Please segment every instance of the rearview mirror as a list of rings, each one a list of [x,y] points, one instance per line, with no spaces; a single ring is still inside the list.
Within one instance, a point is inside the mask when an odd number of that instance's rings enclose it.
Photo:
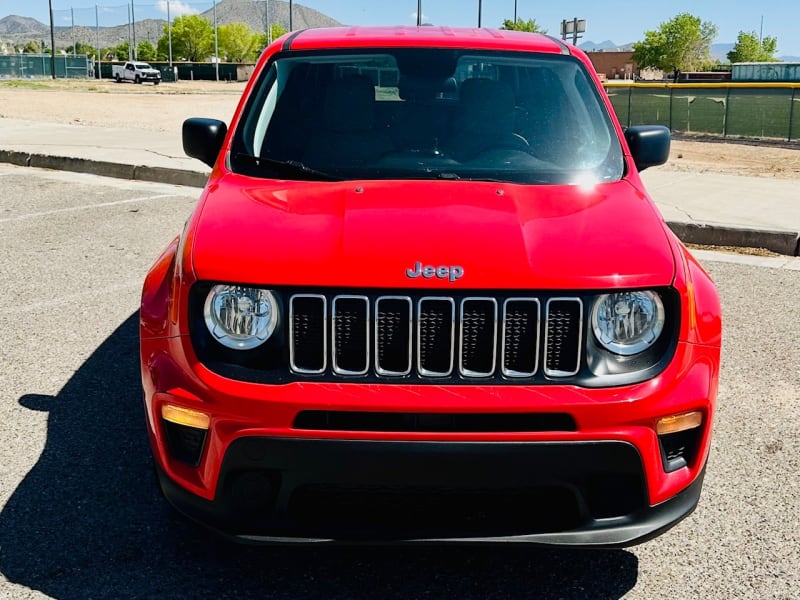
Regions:
[[[662,126],[643,125],[628,127],[625,131],[625,136],[637,169],[641,171],[649,167],[661,165],[667,162],[669,156],[671,139],[670,129]]]
[[[209,167],[213,168],[227,132],[227,127],[225,123],[216,119],[198,118],[191,118],[184,121],[182,129],[182,138],[184,151],[188,157],[199,159]]]

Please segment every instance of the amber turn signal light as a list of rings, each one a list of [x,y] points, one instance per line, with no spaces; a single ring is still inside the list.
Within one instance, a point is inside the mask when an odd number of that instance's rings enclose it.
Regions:
[[[209,430],[210,422],[210,418],[207,414],[194,410],[168,404],[164,404],[161,409],[162,418],[166,421],[180,425],[201,429]]]
[[[657,435],[665,435],[688,430],[700,426],[703,420],[701,411],[693,411],[691,412],[662,418],[657,421],[656,428]]]

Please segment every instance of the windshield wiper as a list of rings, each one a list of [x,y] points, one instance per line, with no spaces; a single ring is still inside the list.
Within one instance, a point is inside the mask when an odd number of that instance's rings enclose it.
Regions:
[[[242,153],[237,153],[233,158],[259,167],[264,166],[269,167],[282,174],[293,175],[304,175],[303,179],[310,180],[335,181],[342,181],[343,179],[328,173],[311,168],[299,161],[293,160],[288,160],[284,161],[254,156]]]

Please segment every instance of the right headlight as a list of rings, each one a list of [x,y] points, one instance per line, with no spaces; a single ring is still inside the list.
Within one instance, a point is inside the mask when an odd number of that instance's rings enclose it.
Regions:
[[[597,342],[603,347],[611,352],[624,356],[631,356],[645,351],[657,341],[664,328],[665,314],[663,303],[658,293],[651,291],[627,291],[599,295],[595,301],[591,316],[591,325]]]
[[[248,350],[263,344],[275,331],[278,320],[278,306],[274,294],[269,290],[244,286],[228,285],[216,285],[209,291],[204,304],[204,319],[207,327],[213,338],[226,347],[237,350]]]

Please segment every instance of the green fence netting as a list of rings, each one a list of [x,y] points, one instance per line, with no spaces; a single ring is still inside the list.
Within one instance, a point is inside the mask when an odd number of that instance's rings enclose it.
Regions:
[[[52,62],[50,54],[38,54],[24,53],[18,54],[0,55],[0,79],[23,79],[52,77]],[[55,72],[57,78],[86,78],[92,76],[93,64],[91,60],[84,55],[57,55],[55,57]]]
[[[660,85],[656,86],[608,86],[607,91],[613,107],[623,126],[647,124],[663,125],[675,132],[730,137],[746,137],[795,141],[800,138],[800,88],[792,86],[775,87],[763,86],[712,86]]]

